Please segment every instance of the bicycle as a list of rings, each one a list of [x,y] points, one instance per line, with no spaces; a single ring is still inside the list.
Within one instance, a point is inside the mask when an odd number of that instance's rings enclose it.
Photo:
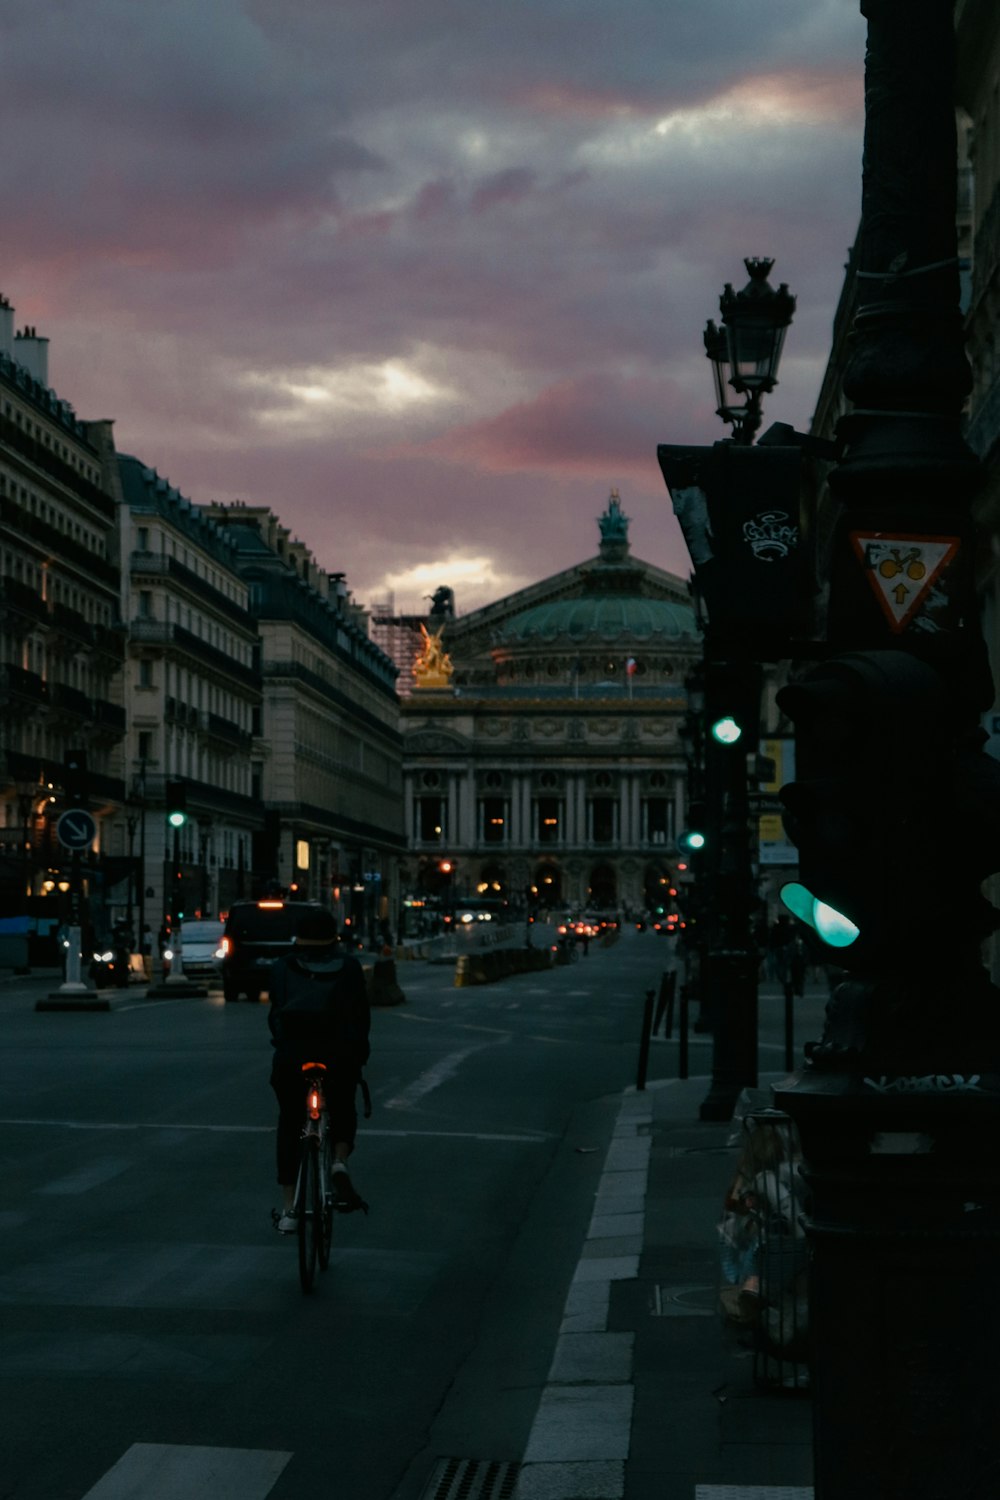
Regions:
[[[313,1286],[317,1262],[324,1273],[329,1265],[334,1207],[331,1177],[331,1153],[328,1116],[322,1076],[327,1066],[319,1062],[306,1062],[301,1066],[307,1082],[305,1117],[302,1137],[300,1163],[295,1191],[294,1207],[297,1217],[298,1260],[301,1286],[304,1293],[309,1293]]]

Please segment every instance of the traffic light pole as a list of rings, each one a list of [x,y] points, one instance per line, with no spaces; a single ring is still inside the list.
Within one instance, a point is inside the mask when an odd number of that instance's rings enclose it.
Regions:
[[[850,977],[833,996],[826,1033],[798,1080],[776,1091],[776,1103],[794,1118],[801,1138],[806,1190],[816,1500],[984,1496],[1000,1493],[1000,1458],[990,1433],[1000,1399],[999,1320],[989,1293],[1000,1248],[1000,995],[982,972],[980,946],[992,923],[979,894],[980,881],[1000,863],[1000,769],[983,754],[978,725],[993,697],[974,592],[971,507],[980,467],[962,439],[961,412],[971,379],[963,348],[956,235],[953,0],[861,0],[868,23],[865,141],[857,312],[844,390],[853,408],[839,426],[842,456],[829,481],[839,512],[832,550],[827,641],[832,655],[783,698],[796,726],[797,758],[815,768],[783,793],[800,856],[799,902],[809,873],[819,904],[809,900],[817,932],[833,932],[831,908],[855,925],[839,929]],[[949,850],[947,919],[929,920],[922,852],[934,857]]]
[[[758,974],[759,958],[753,938],[752,925],[756,894],[751,853],[747,771],[747,744],[749,733],[756,752],[759,722],[760,668],[748,661],[735,662],[731,652],[723,654],[709,634],[706,652],[705,707],[706,711],[705,762],[706,795],[709,817],[707,880],[710,895],[709,938],[702,994],[707,997],[713,1033],[713,1081],[698,1114],[703,1121],[728,1122],[742,1090],[757,1085]],[[741,732],[732,744],[714,739],[711,727],[723,721],[733,708],[728,690],[735,671],[740,683]]]

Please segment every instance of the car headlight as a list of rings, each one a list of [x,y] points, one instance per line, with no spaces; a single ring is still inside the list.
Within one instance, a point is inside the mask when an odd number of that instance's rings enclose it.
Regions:
[[[113,952],[109,950],[101,953],[95,953],[94,956],[95,960],[105,962],[109,962],[113,961]]]

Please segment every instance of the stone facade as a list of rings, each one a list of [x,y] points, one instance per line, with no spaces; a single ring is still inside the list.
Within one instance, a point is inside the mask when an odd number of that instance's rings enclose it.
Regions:
[[[235,549],[227,533],[169,482],[134,457],[119,458],[122,496],[122,613],[128,625],[127,697],[129,716],[127,769],[129,800],[115,826],[117,841],[139,860],[135,920],[158,929],[178,883],[179,909],[187,919],[216,915],[238,897],[250,894],[255,879],[254,840],[264,828],[263,809],[251,779],[251,749],[261,710],[258,627],[248,608],[249,588],[237,570]],[[188,820],[176,834],[167,829],[165,788],[171,780],[185,784]]]
[[[267,814],[257,866],[274,868],[278,882],[301,896],[331,900],[340,921],[373,943],[384,928],[397,929],[399,910],[398,864],[405,843],[402,819],[402,751],[394,663],[368,637],[360,611],[354,610],[340,575],[329,575],[266,507],[213,507],[205,512],[229,537],[260,636],[261,718],[253,749],[252,785]]]
[[[29,912],[47,928],[65,916],[71,858],[56,836],[58,818],[68,805],[64,766],[68,750],[82,751],[86,760],[88,801],[97,827],[92,847],[80,854],[81,879],[98,914],[124,873],[116,864],[110,830],[124,799],[123,753],[126,719],[123,695],[124,634],[119,623],[119,492],[111,423],[86,423],[48,386],[48,341],[29,329],[14,333],[14,309],[0,297],[0,819],[0,889],[6,916]]]
[[[602,518],[599,556],[443,625],[443,643],[454,669],[448,689],[415,689],[403,703],[407,828],[411,853],[405,877],[412,893],[435,894],[444,901],[486,893],[506,900],[515,908],[641,910],[653,904],[675,861],[674,843],[683,813],[685,762],[677,729],[687,707],[684,677],[702,655],[685,582],[629,555],[628,522],[614,493]]]

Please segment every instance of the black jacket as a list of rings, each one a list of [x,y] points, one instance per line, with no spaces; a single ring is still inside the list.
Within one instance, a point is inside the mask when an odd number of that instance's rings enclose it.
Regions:
[[[334,943],[328,947],[293,953],[272,963],[268,988],[270,997],[269,1024],[276,1059],[305,1061],[314,1056],[318,1062],[349,1064],[360,1070],[369,1058],[370,1011],[363,969],[357,959]]]

